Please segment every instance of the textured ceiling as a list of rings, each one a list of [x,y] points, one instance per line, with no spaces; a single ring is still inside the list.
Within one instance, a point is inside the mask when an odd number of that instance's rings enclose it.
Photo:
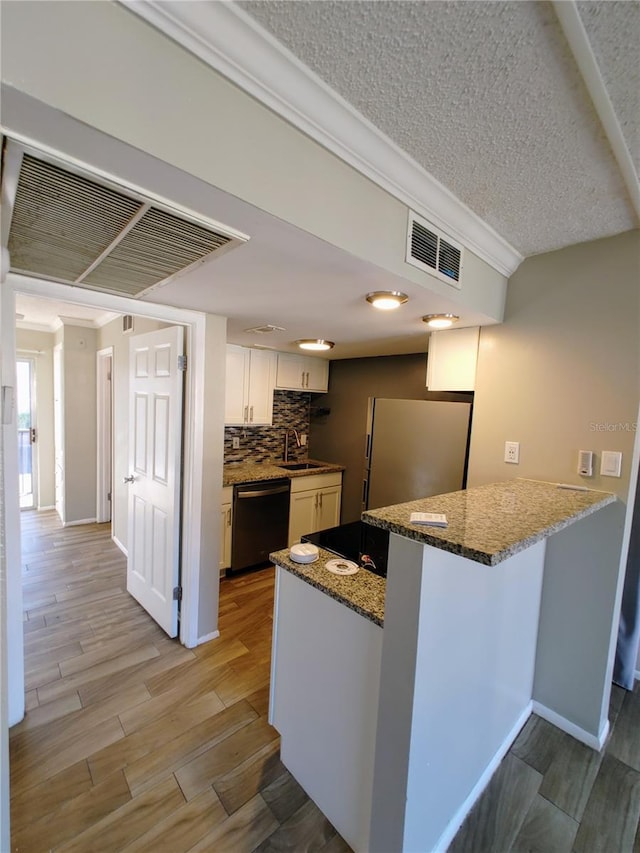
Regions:
[[[640,171],[640,4],[635,2],[596,2],[578,2],[578,10],[600,69],[637,170]],[[625,51],[624,46],[630,44],[634,47]]]
[[[323,80],[472,209],[525,256],[618,233],[637,226],[626,189],[604,133],[551,5],[538,2],[397,2],[393,0],[322,0],[263,0],[239,4]],[[590,34],[629,146],[636,143],[640,100],[637,69],[640,26],[637,2],[594,2],[581,4],[585,27]]]

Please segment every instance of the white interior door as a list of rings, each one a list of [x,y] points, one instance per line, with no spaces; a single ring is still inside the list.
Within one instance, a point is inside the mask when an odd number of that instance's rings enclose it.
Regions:
[[[172,592],[179,585],[180,471],[182,421],[182,372],[179,368],[178,357],[183,353],[183,328],[175,326],[130,338],[129,441],[129,508],[127,590],[172,638],[178,634],[178,603]]]

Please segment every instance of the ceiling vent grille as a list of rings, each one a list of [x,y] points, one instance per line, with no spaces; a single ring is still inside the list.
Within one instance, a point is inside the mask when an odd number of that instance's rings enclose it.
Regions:
[[[192,221],[149,200],[130,197],[118,188],[104,186],[91,179],[25,153],[23,157],[13,209],[8,245],[13,272],[43,277],[98,290],[138,297],[148,289],[161,285],[207,259],[247,240],[245,235]]]
[[[406,254],[406,262],[418,268],[435,275],[450,285],[460,289],[461,285],[463,253],[463,247],[438,231],[434,226],[410,211],[409,215]]]

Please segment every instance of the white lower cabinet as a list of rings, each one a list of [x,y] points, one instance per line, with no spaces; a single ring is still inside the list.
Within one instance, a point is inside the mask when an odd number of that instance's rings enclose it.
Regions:
[[[229,486],[222,489],[222,500],[220,518],[220,553],[219,568],[221,571],[230,567],[231,563],[231,547],[233,487]]]
[[[337,473],[313,475],[292,479],[291,493],[288,547],[300,541],[302,535],[336,526],[340,523],[340,517],[342,482],[342,473]]]

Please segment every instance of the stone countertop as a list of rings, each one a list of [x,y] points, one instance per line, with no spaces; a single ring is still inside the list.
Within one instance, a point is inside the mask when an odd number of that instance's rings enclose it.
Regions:
[[[237,483],[252,483],[259,480],[276,480],[282,477],[308,477],[314,474],[332,474],[337,472],[344,471],[344,465],[335,465],[331,462],[321,462],[315,459],[301,459],[300,462],[313,462],[319,468],[308,468],[302,471],[290,471],[285,468],[279,468],[277,462],[230,462],[225,465],[222,472],[222,486],[233,486]]]
[[[386,580],[363,568],[353,575],[341,576],[332,574],[325,566],[328,561],[337,558],[335,554],[319,548],[319,558],[315,563],[302,564],[291,561],[288,548],[271,554],[270,559],[274,564],[291,573],[381,627],[383,627]]]
[[[312,462],[320,467],[309,469],[293,471],[279,467],[277,462],[250,462],[228,463],[223,466],[223,487],[255,481],[270,480],[286,477],[295,478],[319,474],[324,474],[345,471],[344,466],[310,459],[298,461]]]
[[[400,535],[467,558],[485,565],[495,565],[586,516],[617,500],[616,496],[610,493],[592,490],[582,491],[559,488],[557,484],[532,480],[519,479],[506,482],[486,485],[364,512],[361,520]],[[409,523],[410,514],[415,511],[445,513],[448,521],[446,529]]]

